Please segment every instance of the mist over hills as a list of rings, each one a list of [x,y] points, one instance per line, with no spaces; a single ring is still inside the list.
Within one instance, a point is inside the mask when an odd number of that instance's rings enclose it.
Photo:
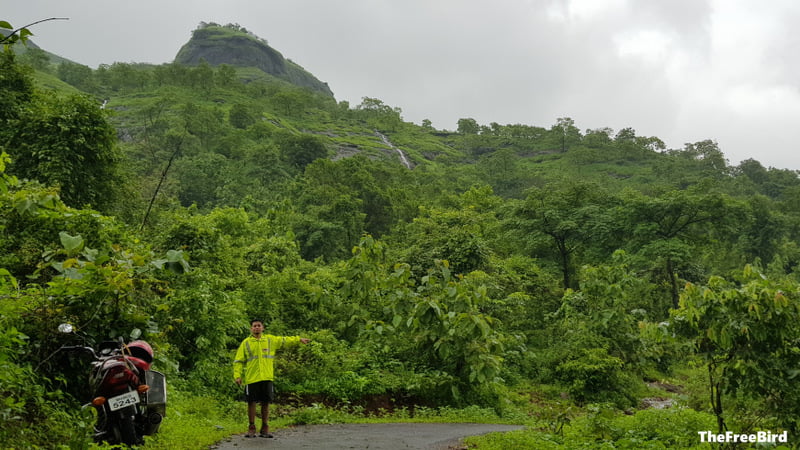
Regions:
[[[68,63],[77,64],[76,62],[42,48],[32,39],[28,39],[25,45],[19,42],[14,45],[14,52],[21,56],[32,50],[42,52],[48,57],[51,63],[55,64]],[[12,30],[4,28],[0,28],[0,36],[7,36]]]
[[[213,22],[202,22],[192,33],[191,38],[180,48],[173,62],[194,67],[204,61],[213,67],[225,64],[238,68],[256,68],[266,74],[321,94],[333,97],[334,95],[327,83],[322,81],[295,62],[286,58],[277,50],[269,46],[266,40],[255,35],[243,27],[233,24],[220,25]],[[14,45],[14,51],[19,55],[24,55],[30,51],[41,52],[54,64],[70,63],[80,65],[80,63],[51,52],[37,45],[34,37],[27,40],[25,44],[19,42]],[[4,36],[12,30],[0,28],[0,35]]]
[[[327,84],[268,45],[267,41],[237,24],[222,25],[212,22],[201,22],[175,56],[174,62],[160,66],[136,63],[103,64],[95,71],[47,52],[29,39],[28,46],[16,45],[17,52],[22,55],[29,51],[42,52],[50,59],[50,67],[37,71],[39,79],[45,71],[52,75],[45,85],[51,87],[61,82],[104,99],[114,97],[109,106],[125,112],[114,120],[123,140],[134,140],[137,132],[129,117],[137,106],[127,104],[126,91],[145,90],[136,95],[156,98],[162,94],[152,89],[158,85],[176,83],[190,89],[183,93],[191,97],[208,95],[197,91],[201,87],[207,90],[213,82],[207,79],[223,66],[233,67],[238,80],[253,89],[253,81],[272,83],[276,81],[301,88],[306,94],[283,92],[284,87],[255,88],[258,92],[248,92],[248,101],[238,98],[222,98],[218,93],[212,103],[228,105],[215,113],[222,116],[243,112],[249,122],[252,115],[279,125],[280,130],[313,134],[327,146],[333,159],[364,153],[371,157],[407,155],[411,165],[430,163],[460,164],[478,162],[482,159],[499,157],[505,150],[539,171],[544,163],[558,162],[559,168],[571,171],[584,164],[594,165],[598,171],[619,178],[632,178],[630,165],[645,164],[637,170],[652,170],[650,163],[675,159],[668,156],[678,156],[717,169],[730,169],[722,150],[711,140],[685,144],[684,149],[668,149],[658,136],[638,136],[633,128],[617,130],[606,128],[580,130],[579,125],[568,117],[559,118],[555,124],[547,125],[480,123],[468,117],[458,120],[458,130],[437,130],[424,120],[421,125],[404,122],[401,109],[383,103],[380,99],[364,97],[361,105],[337,104],[332,90]],[[515,173],[495,187],[500,192],[513,192],[518,195],[533,182],[508,181],[520,177]],[[205,66],[211,70],[197,70],[193,80],[179,80],[183,71],[201,68]],[[768,170],[753,158],[741,164],[759,172]],[[362,128],[357,131],[345,130],[344,120],[357,120]],[[401,135],[408,132],[418,135],[411,139]],[[191,101],[209,101],[195,97]],[[110,73],[122,71],[118,76]]]

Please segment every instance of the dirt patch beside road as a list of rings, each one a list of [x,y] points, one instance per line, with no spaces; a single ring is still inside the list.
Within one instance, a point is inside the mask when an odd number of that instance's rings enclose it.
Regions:
[[[235,435],[210,448],[217,450],[279,448],[283,450],[317,449],[336,450],[368,449],[373,450],[446,450],[463,448],[460,443],[463,438],[495,432],[504,432],[522,429],[523,426],[490,424],[462,423],[371,423],[369,424],[342,424],[302,426],[280,429],[273,431],[274,438],[245,438],[243,434]]]

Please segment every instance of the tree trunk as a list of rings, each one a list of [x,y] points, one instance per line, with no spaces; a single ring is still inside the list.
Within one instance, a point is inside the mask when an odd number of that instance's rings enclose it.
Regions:
[[[716,363],[712,362],[708,364],[710,392],[710,398],[712,409],[716,417],[718,426],[718,434],[724,434],[726,427],[723,416],[723,410],[721,390],[721,381],[715,380],[714,373],[716,369]]]
[[[679,293],[677,277],[675,271],[673,263],[671,258],[667,258],[666,263],[667,276],[668,276],[670,284],[670,291],[672,303],[674,309],[679,309]]]
[[[563,286],[565,290],[570,288],[571,283],[570,262],[570,254],[566,247],[565,242],[561,241],[557,241],[558,250],[561,258],[561,262],[563,275]]]
[[[179,154],[181,145],[178,144],[177,148],[171,155],[167,165],[162,172],[159,182],[152,196],[145,214],[140,227],[140,231],[143,230],[147,223],[153,205],[162,185],[166,178],[169,170],[175,158]]]

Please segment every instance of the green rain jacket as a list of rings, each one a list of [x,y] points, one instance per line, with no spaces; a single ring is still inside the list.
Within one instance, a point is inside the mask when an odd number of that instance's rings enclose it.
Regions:
[[[243,384],[249,384],[261,381],[270,380],[274,380],[274,364],[275,352],[281,348],[293,346],[300,343],[300,336],[277,336],[262,334],[261,338],[257,339],[252,336],[245,339],[240,345],[236,353],[233,366],[233,373],[234,379],[239,378],[243,378]]]

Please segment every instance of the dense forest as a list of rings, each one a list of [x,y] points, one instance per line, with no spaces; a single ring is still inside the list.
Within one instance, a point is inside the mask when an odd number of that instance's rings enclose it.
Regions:
[[[699,446],[698,431],[800,433],[800,236],[800,179],[797,171],[765,167],[754,158],[732,166],[713,138],[669,150],[658,137],[637,136],[635,129],[581,129],[569,116],[552,125],[483,123],[463,117],[452,131],[404,121],[401,110],[369,96],[356,106],[337,99],[297,64],[284,59],[285,75],[201,57],[213,45],[267,44],[239,26],[201,23],[180,61],[166,64],[115,63],[92,69],[23,44],[26,32],[7,39],[0,60],[0,372],[0,442],[16,448],[89,445],[91,424],[79,406],[85,400],[86,361],[62,355],[58,323],[72,322],[87,341],[97,342],[139,329],[156,350],[156,363],[177,396],[230,404],[238,393],[230,372],[233,352],[248,332],[250,317],[265,318],[269,333],[310,336],[311,344],[281,355],[276,386],[282,401],[307,423],[314,408],[406,417],[436,408],[490,411],[494,420],[528,425],[527,431],[507,437],[535,449],[603,445],[607,448],[667,448]],[[670,409],[644,409],[645,398],[669,399]],[[244,408],[233,404],[238,420],[244,424]]]

